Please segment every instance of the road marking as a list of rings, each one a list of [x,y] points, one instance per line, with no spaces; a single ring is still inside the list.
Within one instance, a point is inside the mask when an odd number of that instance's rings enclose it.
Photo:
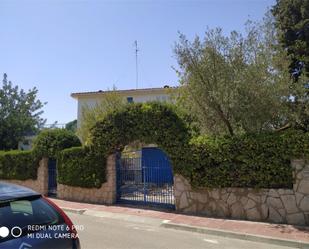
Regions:
[[[217,240],[203,239],[206,243],[207,242],[214,244],[218,244],[219,242]]]
[[[129,226],[126,227],[130,227],[136,230],[141,230],[151,232],[155,232],[156,230],[150,227],[146,227],[145,225],[145,227],[141,227],[129,225]]]

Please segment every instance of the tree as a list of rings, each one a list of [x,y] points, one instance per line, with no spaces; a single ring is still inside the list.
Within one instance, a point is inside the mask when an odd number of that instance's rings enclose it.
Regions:
[[[0,88],[0,150],[6,150],[17,149],[18,145],[18,142],[22,140],[25,135],[29,133],[35,133],[38,129],[44,125],[45,121],[41,116],[43,112],[42,108],[45,104],[38,100],[37,97],[38,90],[34,87],[26,92],[22,89],[17,86],[13,86],[12,82],[7,80],[7,76],[8,75],[4,74],[2,88]]]
[[[104,119],[104,118],[108,113],[122,108],[126,103],[122,96],[120,96],[116,91],[115,86],[112,91],[108,91],[104,93],[104,96],[101,101],[97,102],[94,106],[90,106],[86,105],[82,107],[82,115],[80,125],[77,130],[77,133],[79,137],[84,144],[89,144],[90,132],[91,128],[100,120]]]
[[[69,122],[65,125],[65,129],[73,132],[74,134],[77,130],[77,119],[74,120]]]
[[[277,30],[277,34],[280,46],[287,51],[287,57],[289,61],[289,72],[290,72],[295,84],[291,84],[291,88],[293,89],[293,102],[290,103],[290,110],[293,115],[295,122],[295,126],[306,131],[309,131],[309,58],[309,0],[277,0],[276,5],[273,6],[272,13],[275,18],[275,23]]]
[[[277,0],[276,4],[272,7],[272,12],[275,18],[275,23],[277,30],[278,37],[280,44],[283,48],[287,50],[288,56],[290,62],[289,69],[290,67],[290,72],[296,81],[297,81],[303,70],[309,77],[309,0]]]
[[[227,133],[231,135],[243,132],[252,132],[273,129],[280,127],[287,121],[287,108],[284,103],[290,94],[289,86],[290,76],[286,71],[287,65],[283,59],[284,51],[274,51],[275,34],[273,30],[273,23],[269,15],[262,24],[248,22],[246,26],[247,31],[245,35],[233,31],[229,36],[225,36],[220,28],[206,31],[203,41],[197,36],[192,43],[181,33],[179,42],[174,47],[180,70],[176,70],[180,78],[181,86],[179,104],[186,107],[190,113],[196,113],[202,132],[213,134]]]

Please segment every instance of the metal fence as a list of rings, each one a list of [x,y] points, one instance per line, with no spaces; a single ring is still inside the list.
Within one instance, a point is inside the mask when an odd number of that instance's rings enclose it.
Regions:
[[[57,192],[57,175],[56,160],[49,159],[48,164],[48,195],[51,196],[56,196]]]
[[[118,154],[117,161],[117,201],[120,203],[124,203],[151,206],[156,206],[174,209],[174,196],[173,183],[172,170],[169,164],[168,164],[163,160],[145,160],[141,157],[135,158],[121,157]]]

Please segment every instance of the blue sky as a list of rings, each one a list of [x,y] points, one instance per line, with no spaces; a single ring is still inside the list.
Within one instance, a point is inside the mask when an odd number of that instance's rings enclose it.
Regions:
[[[36,86],[39,90],[39,98],[49,103],[44,107],[44,116],[50,124],[55,121],[65,123],[76,118],[77,114],[77,102],[69,96],[72,92],[106,90],[114,85],[119,89],[128,89],[135,88],[135,66],[134,41],[138,40],[140,49],[139,56],[139,88],[160,87],[166,84],[175,86],[179,83],[172,66],[177,66],[173,53],[173,47],[178,38],[178,31],[192,38],[196,35],[202,36],[207,28],[222,27],[225,32],[229,32],[233,30],[243,31],[243,25],[248,18],[255,20],[261,19],[268,8],[274,4],[276,0],[224,0],[184,1],[180,0],[136,1],[118,1],[90,0],[86,1],[46,0],[37,1],[15,0],[0,0],[0,30],[1,34],[0,49],[0,74],[7,73],[10,80],[25,90]]]

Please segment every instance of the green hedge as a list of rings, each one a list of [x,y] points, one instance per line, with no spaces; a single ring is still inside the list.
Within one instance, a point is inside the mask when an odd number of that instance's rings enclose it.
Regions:
[[[57,159],[58,175],[58,181],[63,184],[82,187],[99,187],[106,181],[105,177],[106,171],[106,159],[108,155],[124,148],[125,145],[138,140],[148,143],[157,143],[170,155],[171,159],[175,165],[180,165],[183,161],[181,157],[182,153],[183,141],[189,141],[189,134],[185,124],[175,113],[171,107],[157,103],[148,103],[144,104],[131,104],[116,112],[112,112],[103,120],[97,123],[92,132],[93,139],[91,147],[83,147],[67,149],[60,152]]]
[[[6,152],[0,151],[0,179],[14,180],[18,180],[37,179],[37,170],[39,166],[39,161],[34,155],[31,151],[10,151]]]
[[[188,164],[192,166],[185,169],[184,175],[191,180],[191,184],[195,187],[209,187],[213,188],[222,187],[241,187],[264,188],[292,188],[294,182],[290,160],[294,158],[308,158],[309,154],[309,133],[305,133],[291,130],[286,132],[251,134],[232,137],[219,138],[199,137],[192,140],[190,148],[192,156]]]
[[[57,157],[57,153],[62,150],[68,148],[74,147],[81,146],[81,144],[79,138],[72,132],[65,129],[47,129],[42,131],[41,131],[35,140],[33,146],[33,150],[35,154],[38,158],[47,157],[55,159]]]
[[[122,150],[127,145],[135,141],[140,141],[144,143],[156,144],[168,154],[175,170],[179,170],[187,166],[186,163],[185,148],[188,146],[190,138],[190,133],[184,121],[179,117],[171,106],[156,102],[149,102],[142,104],[131,104],[118,111],[108,114],[103,120],[96,123],[91,132],[91,138],[92,146],[99,152],[106,156],[118,150]]]
[[[101,155],[97,154],[92,150],[88,148],[80,147],[73,147],[73,148],[62,150],[58,155],[57,159],[58,179],[59,183],[72,186],[85,187],[87,188],[94,187],[100,188],[102,184],[106,181],[105,177],[106,173],[106,159]]]
[[[0,151],[0,179],[14,179],[18,180],[37,179],[37,170],[39,166],[39,160],[44,157],[56,158],[58,152],[66,148],[77,146],[81,146],[79,139],[73,133],[68,131],[64,129],[49,129],[41,132],[36,139],[34,143],[34,147],[33,151]]]
[[[291,188],[294,180],[290,160],[294,158],[309,158],[309,133],[293,130],[278,132],[240,135],[232,137],[196,137],[192,138],[192,134],[183,121],[170,106],[158,103],[146,103],[144,104],[131,104],[118,111],[109,114],[95,125],[91,131],[92,141],[91,148],[73,148],[62,151],[58,159],[58,172],[59,182],[68,185],[84,187],[100,187],[105,180],[105,158],[110,154],[123,149],[125,145],[135,141],[141,141],[145,143],[155,143],[169,155],[174,172],[182,175],[189,179],[193,187],[197,188],[208,187],[212,188],[225,187],[279,188]]]

